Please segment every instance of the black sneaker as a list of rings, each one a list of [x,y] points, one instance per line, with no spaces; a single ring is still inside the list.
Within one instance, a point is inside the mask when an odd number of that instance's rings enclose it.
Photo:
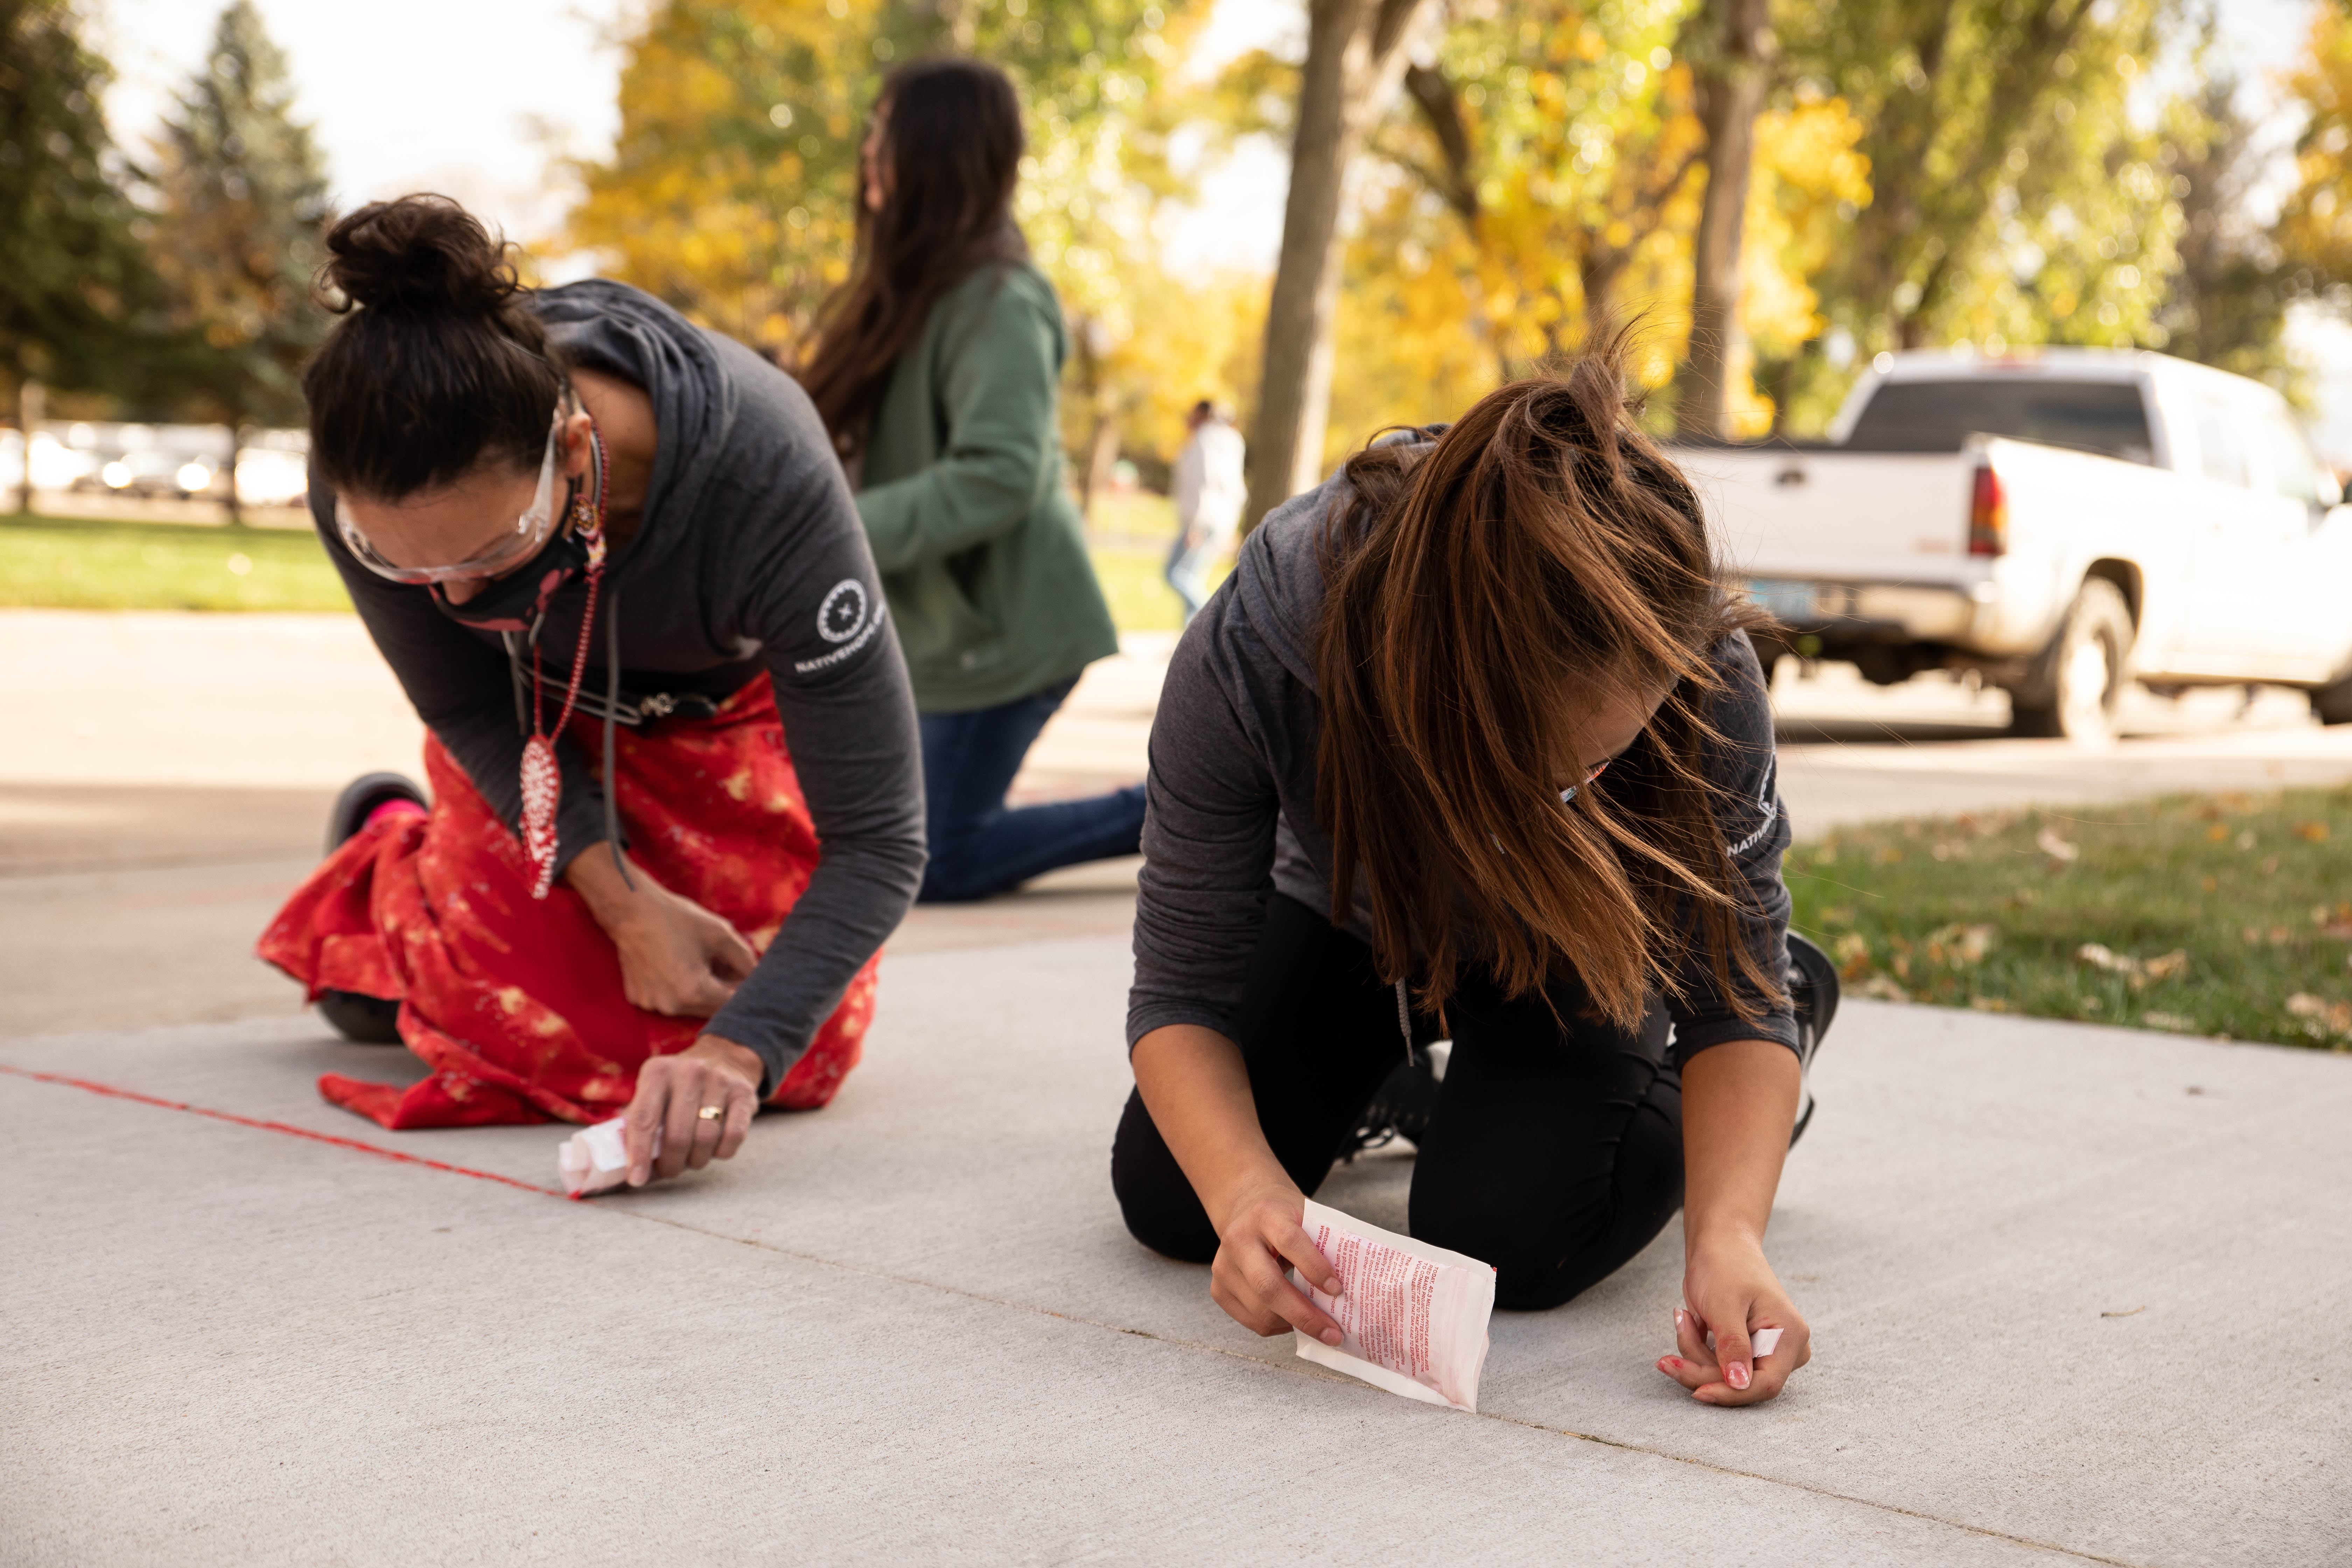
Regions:
[[[375,810],[390,801],[406,799],[423,806],[427,804],[421,789],[406,776],[392,773],[374,773],[357,778],[341,792],[331,812],[326,847],[331,854],[358,832]],[[394,1045],[403,1044],[396,1024],[401,1002],[349,991],[328,990],[317,1004],[320,1016],[343,1037],[353,1043]]]
[[[382,771],[359,777],[344,788],[331,811],[325,849],[330,855],[358,832],[376,809],[392,801],[405,799],[424,807],[428,804],[422,789],[405,775]]]
[[[1837,969],[1828,955],[1808,940],[1791,931],[1787,940],[1790,963],[1788,982],[1798,1023],[1801,1070],[1806,1085],[1801,1090],[1801,1107],[1790,1142],[1791,1148],[1804,1132],[1816,1106],[1809,1086],[1810,1069],[1820,1044],[1833,1021],[1842,994]]]
[[[403,1045],[396,1025],[401,1004],[397,999],[381,998],[350,991],[330,990],[323,993],[317,1005],[320,1015],[349,1042],[375,1045]]]
[[[1411,1061],[1401,1064],[1384,1081],[1334,1154],[1342,1163],[1351,1161],[1359,1153],[1381,1148],[1402,1137],[1418,1145],[1426,1131],[1439,1101],[1440,1085],[1427,1050],[1417,1051]]]

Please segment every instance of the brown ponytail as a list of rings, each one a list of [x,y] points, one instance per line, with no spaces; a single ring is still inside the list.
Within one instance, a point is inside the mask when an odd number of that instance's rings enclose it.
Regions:
[[[1781,990],[1736,938],[1735,911],[1746,894],[1724,843],[1703,753],[1720,741],[1705,720],[1717,643],[1763,618],[1717,580],[1702,507],[1679,472],[1634,425],[1623,394],[1622,336],[1559,377],[1525,381],[1490,394],[1433,442],[1373,446],[1347,465],[1354,499],[1330,520],[1322,545],[1327,597],[1319,640],[1318,804],[1334,843],[1333,919],[1344,920],[1360,874],[1370,899],[1376,961],[1384,979],[1420,973],[1424,1005],[1439,1008],[1454,988],[1461,925],[1485,934],[1497,980],[1515,996],[1537,991],[1559,965],[1575,972],[1601,1014],[1630,1028],[1655,991],[1673,989],[1691,904],[1725,988],[1767,1003]],[[1602,784],[1562,806],[1553,769],[1567,756],[1577,702],[1599,696],[1646,697],[1664,687],[1666,701]]]

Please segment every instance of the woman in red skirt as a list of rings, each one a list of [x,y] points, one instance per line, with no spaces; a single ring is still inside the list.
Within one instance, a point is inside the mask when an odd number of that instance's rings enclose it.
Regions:
[[[339,805],[328,859],[289,902],[259,944],[352,1037],[399,1038],[434,1070],[407,1089],[327,1075],[325,1097],[391,1128],[601,1121],[626,1110],[633,1183],[732,1156],[759,1106],[821,1107],[856,1061],[872,1007],[877,952],[911,902],[925,864],[919,754],[909,688],[856,511],[821,423],[795,384],[760,357],[626,287],[598,280],[525,292],[483,226],[445,198],[416,196],[361,208],[330,233],[328,274],[349,310],[308,371],[314,521],[368,628],[426,724],[429,796],[393,774],[360,781]]]

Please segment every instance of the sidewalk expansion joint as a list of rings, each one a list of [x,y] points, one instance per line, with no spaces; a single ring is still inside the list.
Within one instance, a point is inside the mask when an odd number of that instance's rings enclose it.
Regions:
[[[783,1247],[667,1216],[606,1205],[594,1205],[601,1213],[657,1225],[828,1269],[891,1282],[975,1302],[1234,1360],[1262,1372],[1309,1381],[1347,1384],[1355,1381],[1301,1362],[1271,1361],[1227,1347],[1066,1312],[896,1271]],[[1704,1469],[1722,1476],[1755,1481],[1917,1521],[2111,1568],[2147,1568],[2144,1564],[1778,1476],[1743,1469],[1654,1446],[1618,1439],[1526,1417],[1482,1410],[1463,1415]]]
[[[39,1072],[0,1062],[0,1074],[200,1117],[359,1152],[391,1162],[487,1181],[626,1220],[647,1223],[810,1265],[1233,1360],[1265,1373],[1318,1382],[1352,1381],[1301,1363],[1273,1362],[1230,1348],[1070,1313],[885,1268],[800,1250],[640,1210],[572,1200],[557,1189],[278,1121],[207,1108],[70,1076]],[[1486,1411],[1463,1413],[1468,1416],[1648,1457],[1917,1521],[2111,1568],[2146,1568],[2143,1564],[1785,1478],[1747,1470],[1647,1444],[1629,1442],[1527,1417]]]

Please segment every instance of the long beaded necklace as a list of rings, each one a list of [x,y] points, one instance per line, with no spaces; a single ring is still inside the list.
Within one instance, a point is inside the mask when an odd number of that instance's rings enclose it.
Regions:
[[[585,671],[606,548],[604,530],[607,455],[603,437],[591,422],[592,483],[572,500],[572,525],[586,552],[587,591],[575,656],[562,707],[551,732],[541,729],[542,678],[535,634],[531,639],[532,732],[524,748],[520,766],[523,846],[535,872],[532,898],[545,900],[551,889],[558,847],[557,817],[562,781],[552,739],[562,732],[574,710]]]

